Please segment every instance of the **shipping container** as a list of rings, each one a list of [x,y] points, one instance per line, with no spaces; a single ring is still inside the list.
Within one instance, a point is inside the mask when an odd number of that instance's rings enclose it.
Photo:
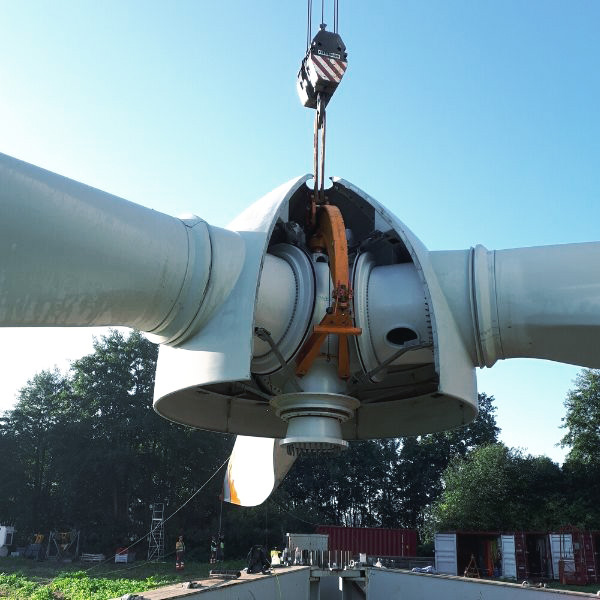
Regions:
[[[583,532],[568,527],[558,533],[536,532],[517,532],[513,533],[489,532],[451,532],[435,534],[435,552],[436,570],[441,573],[463,575],[469,566],[474,566],[481,577],[495,577],[514,578],[518,580],[540,581],[554,579],[563,579],[575,582],[597,583],[600,578],[600,532]]]
[[[318,533],[329,535],[329,542],[328,551],[350,551],[352,555],[357,556],[362,553],[372,557],[416,557],[417,545],[417,530],[408,529],[366,528],[320,525],[316,527]]]
[[[553,570],[553,578],[557,580],[560,579],[560,574],[561,570],[567,573],[571,573],[575,571],[575,565],[573,553],[573,543],[571,533],[549,533]],[[563,564],[562,569],[560,565],[561,561]]]
[[[0,546],[5,546],[3,545],[9,546],[13,544],[13,538],[15,531],[15,527],[8,525],[0,525]]]
[[[514,578],[516,570],[515,549],[514,535],[508,535],[497,532],[456,532],[452,533],[439,533],[435,535],[435,556],[436,570],[440,573],[463,576],[468,569],[470,574],[477,574],[482,577],[499,577]]]
[[[8,555],[10,551],[9,549],[13,544],[14,540],[15,528],[9,525],[0,525],[0,557],[4,557]]]
[[[551,543],[550,537],[547,532],[521,532],[520,535],[523,539],[525,572],[522,579],[539,581],[553,579],[554,570],[552,558]],[[518,577],[521,578],[521,573]]]
[[[528,580],[539,581],[552,579],[554,574],[552,539],[550,535],[546,532],[527,532],[522,531],[514,533],[515,545],[516,578],[521,581]]]
[[[501,563],[501,573],[503,578],[517,579],[517,574],[516,550],[515,548],[515,536],[511,534],[501,534],[500,539]]]
[[[583,564],[588,583],[597,583],[600,581],[599,576],[599,564],[600,556],[598,553],[600,538],[596,532],[590,531],[580,533],[580,538],[577,542],[581,556],[581,561]],[[574,548],[577,543],[574,541]],[[573,549],[577,554],[577,549]]]
[[[590,532],[592,544],[592,553],[594,557],[595,579],[595,583],[600,583],[600,531],[593,531]]]
[[[574,527],[566,526],[558,532],[550,535],[553,551],[553,560],[555,567],[554,577],[564,583],[583,585],[600,582],[600,534],[596,531],[584,531]]]
[[[435,535],[435,568],[438,573],[453,575],[458,575],[457,556],[457,533],[440,533]]]
[[[302,551],[326,551],[328,548],[328,536],[320,533],[313,534],[293,533],[286,533],[287,541],[287,546],[293,554],[296,548]]]
[[[591,531],[592,545],[592,550],[594,558],[594,562],[596,579],[595,583],[600,583],[600,531]]]

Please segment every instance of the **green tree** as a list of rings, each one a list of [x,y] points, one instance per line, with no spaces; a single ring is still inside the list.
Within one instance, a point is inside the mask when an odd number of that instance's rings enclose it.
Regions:
[[[562,426],[566,431],[561,441],[562,447],[568,447],[569,451],[563,466],[563,471],[567,481],[565,497],[565,514],[566,522],[592,529],[600,528],[600,466],[600,370],[584,369],[576,376],[574,389],[570,390],[565,401],[566,412]]]
[[[148,476],[143,460],[148,445],[156,445],[148,430],[154,429],[150,417],[157,418],[152,411],[152,393],[157,354],[156,346],[147,341],[139,332],[133,332],[127,337],[114,329],[110,334],[94,341],[94,352],[74,362],[71,367],[72,397],[70,414],[72,427],[78,432],[72,439],[72,453],[65,463],[65,476],[70,479],[72,490],[78,495],[77,510],[79,519],[91,514],[97,519],[103,519],[104,514],[110,515],[113,530],[128,533],[131,505],[139,498],[141,481]],[[75,508],[77,498],[71,498],[70,504]],[[88,486],[91,477],[98,486]]]
[[[12,463],[5,472],[12,473],[8,487],[8,496],[15,499],[14,516],[30,531],[37,531],[43,523],[56,514],[57,498],[57,491],[54,485],[56,470],[56,449],[61,443],[61,430],[65,422],[65,410],[68,393],[68,383],[58,370],[41,372],[33,377],[19,393],[15,408],[4,415],[1,430],[7,453],[2,455],[4,461]]]
[[[510,464],[512,456],[509,449],[501,444],[494,444],[477,449],[466,459],[461,458],[454,461],[445,472],[443,478],[444,490],[440,498],[433,507],[432,516],[438,529],[493,530],[502,529],[505,524],[512,521],[511,483],[510,478],[511,471]]]
[[[301,456],[274,498],[288,507],[304,521],[351,526],[380,526],[385,518],[381,511],[389,501],[389,492],[392,484],[390,480],[391,470],[397,459],[397,440],[364,440],[350,443],[348,450],[336,455],[311,455]]]
[[[429,537],[435,531],[459,529],[468,530],[521,530],[552,529],[564,524],[562,498],[564,479],[559,467],[547,457],[525,456],[518,450],[508,448],[499,442],[478,448],[465,457],[456,457],[443,474],[443,492],[428,512],[426,529]]]
[[[593,370],[585,369],[578,374],[575,381],[575,388],[570,390],[565,401],[566,413],[562,427],[567,430],[561,441],[561,446],[569,448],[568,460],[584,464],[600,464],[600,370]]]
[[[232,436],[195,430],[174,424],[160,417],[153,411],[152,400],[158,348],[138,332],[133,332],[127,337],[114,329],[110,334],[95,341],[93,353],[73,363],[71,371],[72,397],[70,408],[71,425],[78,433],[72,437],[72,449],[63,456],[63,479],[72,515],[98,537],[97,544],[121,544],[148,531],[150,517],[149,505],[157,501],[167,501],[166,514],[170,513],[187,500],[227,457],[233,442]],[[223,478],[216,478],[203,493],[194,499],[187,513],[178,514],[169,524],[170,537],[174,538],[184,530],[191,550],[195,545],[209,546],[205,540],[215,528],[219,507],[218,496]]]
[[[442,490],[442,475],[453,459],[467,456],[472,451],[481,446],[496,442],[499,431],[495,419],[494,397],[481,393],[479,397],[479,412],[477,418],[470,424],[448,431],[403,439],[395,469],[395,481],[397,489],[397,509],[399,526],[414,528],[421,528],[427,508],[438,498]]]
[[[233,442],[232,436],[198,431],[173,424],[158,416],[152,409],[152,400],[157,348],[136,331],[126,335],[112,330],[108,335],[95,340],[93,353],[73,363],[68,378],[56,372],[43,372],[35,376],[21,392],[16,406],[0,420],[0,465],[2,469],[1,517],[15,519],[20,533],[78,528],[82,531],[83,544],[87,551],[111,552],[116,547],[146,533],[150,524],[150,504],[156,501],[167,501],[167,516],[188,499],[228,456]],[[222,484],[220,476],[170,521],[167,528],[168,548],[179,533],[185,532],[190,550],[197,548],[206,555],[211,532],[216,534],[220,507],[218,497]]]

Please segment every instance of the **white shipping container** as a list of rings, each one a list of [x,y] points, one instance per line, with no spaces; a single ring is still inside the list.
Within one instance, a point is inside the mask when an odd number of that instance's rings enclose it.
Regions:
[[[438,573],[457,575],[457,557],[456,534],[452,533],[441,534],[435,534],[435,568]]]
[[[565,572],[574,572],[575,568],[573,549],[572,535],[569,532],[564,534],[549,534],[553,572],[553,578],[557,580],[559,579],[559,561],[561,558],[561,549],[562,551],[562,558],[565,564],[564,566]]]
[[[307,534],[287,533],[287,545],[292,553],[298,548],[302,551],[304,550],[319,551],[327,551],[328,547],[328,534]]]
[[[8,525],[0,525],[0,547],[5,546],[9,546],[13,544],[13,539],[15,531],[15,527]]]
[[[502,576],[506,578],[511,578],[516,579],[517,575],[516,563],[515,540],[514,535],[501,535],[502,570]]]
[[[452,575],[463,575],[463,573],[458,573],[458,562],[457,533],[439,533],[435,535],[435,567],[437,572]],[[502,556],[502,576],[508,578],[517,578],[516,567],[515,542],[514,535],[498,535],[498,541]]]

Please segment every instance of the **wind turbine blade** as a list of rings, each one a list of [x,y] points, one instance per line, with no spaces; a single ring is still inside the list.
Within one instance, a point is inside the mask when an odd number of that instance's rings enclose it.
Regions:
[[[295,461],[295,456],[289,455],[285,449],[279,445],[280,439],[237,436],[224,478],[224,497],[225,501],[242,506],[255,506],[263,503],[279,485]]]
[[[431,252],[433,263],[445,296],[460,327],[463,338],[468,342],[475,365],[491,367],[497,360],[521,357],[545,359],[593,368],[600,368],[600,242],[582,243],[488,251],[481,245],[466,251]]]
[[[1,279],[3,283],[0,298],[0,324],[7,326],[45,326],[126,325],[147,331],[155,329],[174,304],[187,264],[187,237],[184,225],[181,221],[4,155],[0,155],[0,202],[2,216],[0,230]]]
[[[207,293],[216,238],[227,240],[228,256],[236,257],[236,264],[226,272],[225,292],[231,288],[239,273],[244,255],[243,243],[237,233],[212,228],[199,218],[184,221],[141,206],[7,156],[0,155],[0,326],[79,326],[122,325],[157,334],[159,341],[177,343],[202,317],[200,308]]]

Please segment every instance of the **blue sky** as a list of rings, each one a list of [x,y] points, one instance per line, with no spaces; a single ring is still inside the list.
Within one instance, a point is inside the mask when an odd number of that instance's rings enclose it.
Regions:
[[[327,174],[347,178],[394,211],[432,249],[466,248],[480,242],[490,249],[598,240],[600,216],[600,3],[592,1],[395,1],[363,2],[340,0],[340,31],[349,51],[349,69],[328,110]],[[294,81],[305,48],[306,2],[89,2],[0,2],[0,147],[1,151],[169,214],[195,212],[215,225],[223,225],[250,203],[284,181],[312,169],[312,112],[299,104]],[[480,391],[495,395],[505,443],[560,459],[564,453],[556,447],[564,397],[578,368],[548,362],[511,360],[479,374]],[[39,369],[59,365],[91,349],[90,331],[1,330],[0,406],[11,406],[16,391]]]

